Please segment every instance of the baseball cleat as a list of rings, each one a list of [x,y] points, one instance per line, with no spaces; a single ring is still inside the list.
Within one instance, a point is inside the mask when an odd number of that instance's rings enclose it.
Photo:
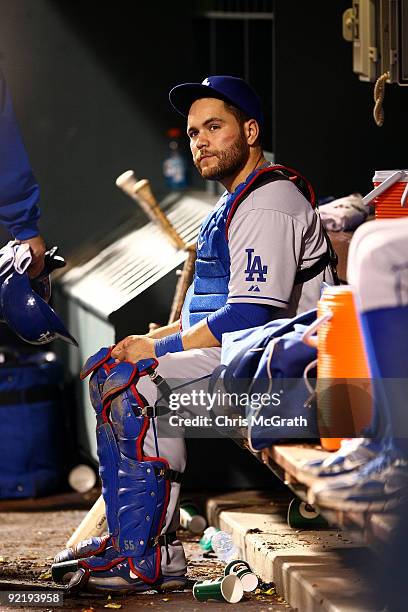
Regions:
[[[324,459],[305,462],[301,467],[301,470],[313,476],[322,477],[335,476],[347,473],[360,468],[376,457],[382,449],[381,445],[378,441],[368,438],[353,438],[342,441],[340,449]]]
[[[406,458],[389,453],[377,456],[368,463],[359,469],[327,479],[318,480],[308,491],[308,502],[319,507],[343,511],[366,512],[364,511],[377,512],[390,511],[398,507],[402,501],[408,499],[408,462]]]
[[[133,592],[142,592],[154,590],[159,592],[182,589],[187,585],[187,579],[184,574],[175,576],[165,576],[161,575],[155,580],[150,581],[144,580],[138,575],[134,560],[123,556],[112,546],[106,546],[102,554],[63,561],[53,564],[51,569],[53,580],[57,583],[66,584],[68,590],[77,592],[81,591],[96,592],[100,591]]]
[[[105,569],[97,569],[82,566],[83,562],[80,560],[66,561],[52,566],[52,575],[55,582],[63,583],[67,584],[67,590],[75,592],[107,592],[130,593],[141,593],[149,591],[164,592],[179,590],[183,590],[187,584],[187,579],[185,575],[169,576],[162,576],[157,580],[151,583],[147,583],[133,572],[128,559],[123,559],[112,567]]]

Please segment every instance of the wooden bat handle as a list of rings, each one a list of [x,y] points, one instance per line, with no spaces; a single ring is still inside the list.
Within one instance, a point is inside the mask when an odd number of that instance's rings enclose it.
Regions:
[[[116,181],[116,185],[136,201],[141,207],[150,219],[155,223],[159,224],[172,244],[178,249],[184,249],[186,245],[173,226],[170,222],[165,214],[161,209],[152,191],[148,179],[137,180],[133,171],[129,170],[118,177]]]
[[[92,536],[99,536],[107,531],[106,514],[105,504],[102,495],[101,495],[92,507],[69,539],[66,544],[67,547],[73,547],[81,541],[87,539]]]
[[[176,248],[184,249],[186,245],[166,216],[159,206],[157,201],[151,190],[150,182],[146,179],[141,179],[133,188],[133,192],[136,198],[139,200],[142,207],[154,222],[158,222]]]
[[[128,170],[120,175],[116,180],[116,186],[124,191],[128,195],[133,198],[133,189],[136,184],[138,180],[135,176],[133,170]]]
[[[187,291],[190,285],[194,274],[196,255],[196,250],[195,243],[187,246],[185,250],[187,251],[188,255],[181,272],[177,283],[169,317],[168,324],[170,324],[178,320],[180,317],[183,305]]]

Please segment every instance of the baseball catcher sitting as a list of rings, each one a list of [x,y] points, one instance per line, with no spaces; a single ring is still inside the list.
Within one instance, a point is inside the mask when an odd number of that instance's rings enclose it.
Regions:
[[[263,119],[260,98],[244,80],[229,76],[210,76],[201,83],[186,83],[174,87],[169,94],[171,105],[187,119],[187,132],[194,164],[203,178],[223,183],[225,191],[199,231],[194,278],[185,298],[180,321],[142,335],[129,335],[112,348],[103,348],[85,363],[81,377],[90,376],[90,392],[97,419],[97,444],[109,534],[100,538],[92,538],[60,553],[56,559],[61,579],[80,590],[123,591],[169,590],[185,587],[186,561],[182,544],[178,539],[180,482],[186,465],[185,441],[182,435],[157,435],[157,420],[161,411],[168,411],[161,400],[171,392],[171,383],[177,379],[185,393],[208,380],[220,361],[222,334],[261,325],[273,319],[293,316],[316,306],[323,282],[334,283],[333,252],[315,208],[315,195],[308,181],[294,170],[267,162],[262,149]]]

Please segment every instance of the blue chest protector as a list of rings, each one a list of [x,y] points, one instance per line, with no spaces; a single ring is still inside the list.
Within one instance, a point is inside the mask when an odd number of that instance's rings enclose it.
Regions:
[[[259,168],[251,173],[245,182],[241,183],[233,193],[226,196],[221,205],[211,212],[202,224],[197,243],[197,255],[194,279],[186,295],[182,313],[182,328],[186,329],[205,318],[211,313],[223,307],[227,303],[230,274],[230,257],[228,245],[228,231],[229,225],[239,205],[254,189],[276,180],[292,180],[314,207],[316,198],[310,183],[296,171],[280,165]],[[328,261],[322,259],[311,277],[317,274],[327,265]],[[300,279],[295,282],[305,282]]]

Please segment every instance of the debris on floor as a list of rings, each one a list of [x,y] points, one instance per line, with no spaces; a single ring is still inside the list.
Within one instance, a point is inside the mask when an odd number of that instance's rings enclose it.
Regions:
[[[28,591],[32,590],[57,591],[64,588],[52,582],[50,568],[55,554],[64,547],[66,542],[86,513],[86,510],[72,510],[28,512],[26,511],[0,512],[0,591]],[[70,610],[78,612],[95,612],[112,609],[122,610],[129,612],[133,610],[150,609],[174,610],[178,612],[198,612],[203,609],[217,611],[224,604],[214,601],[200,602],[193,599],[192,586],[196,581],[213,580],[223,575],[225,564],[219,561],[214,553],[203,551],[199,545],[200,534],[196,535],[180,529],[180,538],[183,542],[188,560],[188,588],[182,592],[176,592],[163,596],[151,592],[141,595],[87,595],[81,596],[64,593],[64,608],[14,607],[1,606],[1,610],[9,610],[27,612]],[[244,593],[243,599],[234,607],[250,612],[263,610],[263,612],[289,610],[289,605],[272,592],[272,586],[264,591],[262,582],[259,589],[252,593]]]

